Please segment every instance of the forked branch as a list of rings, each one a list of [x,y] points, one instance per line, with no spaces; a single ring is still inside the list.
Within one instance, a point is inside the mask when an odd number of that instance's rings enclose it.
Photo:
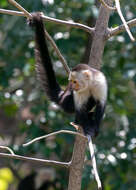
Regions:
[[[42,139],[48,138],[48,137],[63,133],[75,135],[81,136],[80,137],[87,140],[87,138],[82,134],[77,132],[66,130],[59,130],[61,131],[57,131],[43,136],[38,137],[27,143],[23,144],[24,147],[29,145],[33,143]]]
[[[0,153],[0,157],[4,157],[8,158],[21,160],[35,162],[40,163],[38,164],[43,164],[51,166],[59,166],[69,168],[71,164],[71,162],[62,162],[50,160],[38,159],[39,158],[26,157],[18,155],[15,154],[9,147],[5,146],[0,146],[0,149],[5,149],[7,150],[12,154]],[[27,146],[39,140],[50,137],[51,136],[52,136],[63,133],[75,135],[79,136],[85,140],[87,140],[87,138],[82,134],[77,132],[65,130],[60,130],[62,131],[59,131],[46,135],[36,138],[29,142],[25,144],[23,144],[23,146]]]
[[[115,0],[116,8],[119,15],[124,25],[125,29],[127,32],[132,42],[133,41],[134,43],[135,40],[127,24],[127,22],[126,22],[124,17],[123,16],[122,12],[121,11],[120,4],[119,0]]]
[[[109,38],[116,35],[121,33],[125,31],[125,27],[123,24],[119,26],[114,28],[110,29],[110,34],[109,32],[108,38]],[[134,27],[136,26],[136,17],[135,19],[128,21],[127,24],[129,27],[129,28]]]
[[[10,4],[11,4],[21,11],[27,16],[25,17],[31,18],[32,17],[30,13],[26,10],[18,3],[14,0],[8,0]]]
[[[11,154],[11,155],[15,155],[15,154],[12,149],[6,146],[0,146],[0,149],[4,149],[9,151]]]
[[[49,32],[45,31],[45,34],[48,40],[49,40],[56,51],[56,52],[62,63],[64,67],[64,68],[69,75],[70,71],[70,70],[66,61],[60,52],[55,43],[51,37],[48,33]],[[32,15],[19,4],[14,0],[9,0],[10,3],[16,7],[21,11],[23,12],[26,17],[30,19],[32,16]],[[41,15],[42,17],[42,14]]]
[[[78,23],[70,21],[66,21],[58,19],[53,18],[43,15],[42,14],[42,18],[44,21],[48,21],[58,24],[65,25],[67,26],[76,28],[81,29],[93,35],[94,33],[94,28],[92,28],[83,24]],[[5,14],[19,16],[27,17],[25,13],[21,11],[22,12],[17,11],[2,9],[0,9],[0,13]]]
[[[116,11],[116,7],[112,7],[107,4],[104,0],[99,0],[104,7],[112,11]]]

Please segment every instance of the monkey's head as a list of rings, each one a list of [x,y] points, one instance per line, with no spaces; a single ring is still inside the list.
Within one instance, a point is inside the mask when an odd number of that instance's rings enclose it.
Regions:
[[[80,93],[81,92],[83,92],[89,89],[91,84],[91,82],[93,79],[93,72],[91,71],[89,66],[82,64],[80,64],[78,65],[72,69],[71,73],[70,71],[69,80],[70,82],[73,90]]]

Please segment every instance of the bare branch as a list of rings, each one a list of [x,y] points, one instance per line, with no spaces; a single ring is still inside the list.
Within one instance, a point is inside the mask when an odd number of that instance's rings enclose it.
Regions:
[[[59,58],[63,65],[65,70],[68,74],[69,76],[70,70],[67,63],[65,59],[62,55],[56,44],[52,38],[46,30],[45,31],[45,35],[47,39],[48,39],[55,50]]]
[[[10,3],[21,11],[24,12],[25,15],[29,18],[31,18],[32,17],[30,13],[27,11],[19,4],[14,0],[8,0],[9,2]]]
[[[39,158],[26,157],[18,155],[13,155],[4,153],[0,153],[0,157],[12,159],[14,159],[28,161],[40,164],[51,166],[56,166],[54,167],[60,166],[58,167],[62,166],[61,167],[69,168],[70,167],[70,163],[72,162],[62,162],[50,160],[38,159]]]
[[[88,26],[83,24],[77,23],[70,21],[65,21],[58,19],[53,18],[46,16],[42,16],[42,18],[48,21],[55,22],[57,24],[67,25],[68,26],[78,28],[83,30],[91,34],[95,33],[94,32],[94,28],[92,28]]]
[[[110,31],[108,37],[109,38],[118,34],[125,31],[125,26],[124,25],[120,25],[120,26],[110,29]],[[127,24],[129,27],[130,28],[136,26],[136,17],[135,19],[128,21]]]
[[[77,135],[85,139],[87,139],[86,136],[83,135],[77,132],[65,130],[59,130],[61,131],[57,131],[43,136],[38,137],[27,143],[23,144],[24,147],[29,145],[33,143],[42,139],[48,138],[48,137],[63,133],[72,134],[73,135]]]
[[[98,190],[102,190],[102,186],[99,176],[98,172],[97,167],[95,156],[94,149],[92,141],[92,139],[89,135],[88,140],[89,138],[88,142],[89,140],[89,148],[91,157],[92,163],[93,168],[96,181],[97,181],[98,189]]]
[[[0,149],[4,149],[8,150],[11,154],[11,155],[15,155],[15,154],[12,149],[6,146],[0,146]]]
[[[70,70],[66,61],[60,52],[58,48],[53,40],[46,30],[45,29],[45,34],[47,38],[51,43],[55,50],[58,56],[64,67],[64,68],[69,75],[70,71]],[[8,1],[20,10],[23,11],[24,15],[25,16],[29,18],[30,18],[33,16],[20,5],[15,1],[14,0],[10,0]],[[44,18],[43,17],[45,17],[42,13],[42,19],[46,19]],[[7,11],[5,12],[9,14],[10,12],[6,10]],[[13,15],[15,13],[16,15],[15,11],[13,12],[12,10]],[[2,13],[5,11],[1,10]],[[75,23],[76,25],[78,24],[76,23]],[[22,14],[21,15],[22,17]]]
[[[70,21],[66,21],[58,19],[53,18],[43,15],[42,16],[42,17],[44,21],[48,21],[58,24],[67,25],[67,26],[81,29],[91,34],[94,34],[94,28],[92,28],[83,24],[77,23]],[[4,9],[0,9],[0,13],[5,14],[13,15],[18,16],[22,16],[26,17],[26,16],[23,12],[8,10]]]
[[[70,70],[67,64],[67,63],[57,47],[55,43],[51,37],[45,29],[45,33],[47,38],[51,43],[55,50],[62,63],[64,67],[64,68],[69,75],[70,71]],[[16,7],[23,12],[24,12],[25,15],[29,18],[33,17],[32,16],[29,12],[25,10],[22,6],[15,1],[14,0],[10,0],[8,1]]]
[[[116,11],[116,7],[112,7],[108,5],[107,4],[104,0],[99,0],[104,7],[110,10],[115,11]]]
[[[115,0],[115,4],[116,4],[117,11],[121,19],[128,34],[132,42],[133,41],[134,43],[135,40],[132,34],[133,33],[131,33],[126,21],[125,22],[125,17],[124,19],[123,15],[121,11],[120,4],[119,0]]]
[[[5,14],[17,16],[22,16],[26,17],[26,15],[22,12],[10,10],[4,9],[0,9],[0,13]]]

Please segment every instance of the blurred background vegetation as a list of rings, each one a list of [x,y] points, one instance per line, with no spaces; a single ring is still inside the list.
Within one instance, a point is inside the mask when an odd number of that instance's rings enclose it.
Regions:
[[[27,25],[25,18],[0,14],[0,144],[10,146],[16,154],[40,158],[50,159],[62,161],[69,161],[71,157],[74,142],[74,138],[69,135],[62,135],[37,142],[26,148],[22,148],[22,144],[35,137],[62,129],[66,129],[75,130],[68,124],[75,118],[66,114],[47,99],[38,82],[35,73],[34,49],[33,33]],[[136,115],[136,43],[132,43],[126,33],[121,34],[112,38],[108,41],[104,52],[102,69],[107,77],[109,88],[106,112],[99,137],[95,140],[98,169],[104,185],[104,190],[136,190],[136,184]],[[35,180],[37,189],[44,184],[44,189],[61,189],[67,189],[68,173],[65,169],[57,168],[45,167],[30,163],[0,158],[0,190],[17,190],[19,182],[26,177],[30,179],[31,183]],[[38,1],[34,0],[24,1],[17,1],[30,12],[39,11],[43,11],[45,15],[59,19],[70,20],[93,26],[98,15],[98,2],[93,0],[64,0],[44,0]],[[58,46],[60,50],[68,62],[69,66],[72,67],[81,62],[87,63],[91,42],[91,37],[85,32],[81,30],[53,23],[47,22],[46,27]],[[97,189],[92,172],[91,164],[85,166],[83,173],[82,190]],[[67,77],[65,72],[52,47],[49,47],[59,82],[65,87],[67,83]],[[136,17],[136,0],[129,1],[125,0],[120,2],[127,21]],[[121,24],[119,16],[115,13],[111,15],[109,26],[114,27]],[[11,9],[15,9],[4,0],[0,0],[0,8]],[[131,29],[136,39],[136,28]],[[22,189],[33,190],[28,185]],[[88,151],[85,159],[90,159]],[[53,186],[49,186],[52,182]]]

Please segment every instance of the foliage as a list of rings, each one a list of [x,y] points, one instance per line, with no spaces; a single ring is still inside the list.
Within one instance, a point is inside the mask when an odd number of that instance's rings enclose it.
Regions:
[[[69,122],[73,120],[73,116],[68,116],[50,102],[49,102],[44,93],[41,89],[35,75],[33,46],[34,48],[33,33],[26,24],[26,20],[21,17],[4,15],[0,15],[0,129],[1,134],[11,139],[11,145],[16,153],[23,155],[39,156],[45,158],[51,158],[66,161],[70,160],[74,141],[73,137],[66,135],[61,135],[56,138],[38,142],[26,148],[22,148],[20,145],[30,139],[44,134],[62,129],[71,129]],[[135,47],[135,43],[131,42],[127,34],[124,33],[109,40],[106,45],[103,60],[104,65],[102,69],[107,77],[109,88],[109,93],[105,118],[102,126],[100,135],[95,142],[97,151],[97,160],[102,180],[106,190],[115,190],[119,189],[128,190],[134,190],[136,185],[135,177],[136,139],[135,137],[136,131],[135,125],[136,121],[135,112],[136,114],[136,75],[135,62],[136,58]],[[49,0],[35,1],[30,0],[28,1],[19,1],[29,12],[38,11],[42,11],[48,16],[54,17],[59,19],[70,20],[86,24],[89,20],[91,25],[91,18],[95,19],[98,15],[98,10],[93,0],[88,1],[74,0],[71,1],[67,0],[63,1],[59,0],[53,1]],[[75,65],[81,61],[84,55],[86,45],[88,40],[88,36],[85,32],[78,29],[71,28],[47,22],[46,27],[49,32],[56,42],[59,48],[71,67]],[[67,80],[64,70],[52,48],[50,48],[58,79],[61,85],[65,87]],[[91,166],[84,169],[82,189],[93,189],[95,186],[91,172]],[[122,1],[121,4],[127,19],[132,19],[135,15],[135,0],[129,1]],[[55,174],[55,178],[58,178],[65,190],[67,186],[67,173],[58,167]],[[117,14],[112,14],[109,25],[113,27],[121,23]],[[5,0],[1,0],[0,4],[1,8],[12,9]],[[23,163],[19,172],[21,176],[25,176],[25,172],[23,172]],[[20,142],[16,141],[17,137],[20,137]],[[7,129],[10,130],[10,136],[7,132]],[[135,36],[135,28],[132,29]],[[19,165],[21,163],[15,162]],[[23,143],[21,140],[23,137]]]

